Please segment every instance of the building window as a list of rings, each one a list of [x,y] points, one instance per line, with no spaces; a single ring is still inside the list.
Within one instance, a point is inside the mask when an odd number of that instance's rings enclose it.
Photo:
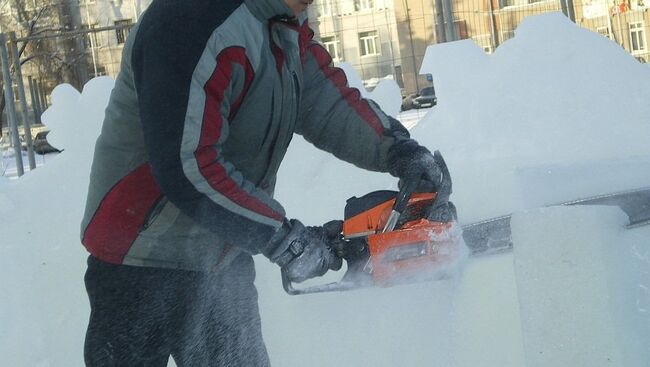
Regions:
[[[98,32],[92,32],[90,31],[98,26],[95,24],[89,26],[85,24],[81,25],[81,29],[87,31],[84,36],[84,44],[85,48],[89,49],[94,48],[99,48],[104,46],[102,40],[102,38]]]
[[[480,46],[484,51],[485,53],[490,54],[493,52],[492,39],[492,35],[490,34],[482,34],[478,35],[472,36],[472,38],[476,44]]]
[[[609,39],[611,39],[611,34],[609,28],[610,27],[597,27],[597,33]]]
[[[506,31],[502,31],[501,34],[501,42],[503,42],[514,37],[514,30],[508,30]]]
[[[454,25],[456,29],[456,36],[457,34],[459,40],[465,39],[469,38],[469,34],[466,20],[454,20]]]
[[[647,49],[645,34],[644,23],[642,22],[633,22],[635,23],[630,23],[629,28],[630,35],[631,49],[632,53],[646,53]]]
[[[331,4],[329,0],[323,0],[318,2],[317,11],[318,15],[316,16],[320,17],[327,16],[331,16],[332,14]]]
[[[363,32],[359,33],[359,40],[360,56],[365,56],[380,55],[379,50],[377,46],[378,42],[378,38],[377,31],[371,31],[367,32]]]
[[[130,19],[126,19],[124,20],[119,20],[114,22],[115,26],[119,27],[121,26],[123,28],[118,28],[114,31],[116,31],[117,44],[124,44],[129,33],[130,29],[128,26],[132,24],[132,20]]]
[[[340,51],[340,41],[334,36],[327,37],[322,37],[322,43],[323,45],[331,56],[333,61],[337,62],[342,60],[342,55]]]
[[[550,0],[499,0],[500,8],[503,8],[513,6],[523,6],[535,4],[537,3],[549,1]]]
[[[96,69],[91,68],[91,72],[89,74],[89,78],[95,78],[93,77],[103,76],[107,75],[106,67],[101,65],[97,65],[96,68]]]
[[[374,0],[354,0],[355,10],[356,11],[372,10],[374,6]]]

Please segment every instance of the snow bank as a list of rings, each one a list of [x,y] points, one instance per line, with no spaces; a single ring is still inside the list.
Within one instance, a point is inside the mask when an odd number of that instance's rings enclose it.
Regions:
[[[89,309],[83,282],[86,254],[79,242],[79,225],[83,212],[91,160],[95,140],[99,133],[104,110],[113,81],[109,78],[98,78],[89,82],[81,94],[69,85],[58,86],[52,93],[52,105],[42,116],[44,123],[53,130],[48,136],[53,144],[65,151],[50,159],[46,165],[30,172],[19,179],[0,184],[0,231],[2,235],[0,250],[0,292],[2,299],[0,306],[0,350],[3,366],[79,366],[83,364],[82,348]]]

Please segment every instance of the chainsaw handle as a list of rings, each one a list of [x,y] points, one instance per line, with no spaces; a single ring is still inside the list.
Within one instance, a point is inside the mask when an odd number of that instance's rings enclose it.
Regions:
[[[386,221],[385,225],[382,231],[382,233],[393,231],[396,226],[402,213],[405,209],[413,193],[417,188],[419,184],[419,179],[417,180],[409,181],[405,182],[402,186],[395,199],[395,202],[393,206],[390,214]]]
[[[396,197],[392,210],[400,214],[404,211],[412,195],[416,190],[419,184],[419,179],[415,180],[406,181],[402,186]]]
[[[281,270],[281,274],[283,287],[286,293],[290,295],[299,295],[319,293],[328,292],[339,291],[347,291],[356,289],[360,287],[357,283],[349,281],[343,280],[336,282],[329,283],[318,285],[310,286],[303,288],[295,288],[292,282],[284,270]]]
[[[448,167],[440,151],[436,150],[433,154],[435,163],[437,164],[441,172],[441,183],[435,188],[436,196],[433,205],[434,206],[448,202],[452,191],[452,182]],[[423,177],[409,181],[405,181],[397,195],[393,210],[401,214],[405,208],[412,195],[417,189]]]
[[[440,152],[437,149],[434,153],[434,159],[436,163],[440,169],[442,173],[442,179],[439,187],[436,188],[436,198],[434,204],[434,206],[441,203],[445,203],[449,201],[449,198],[452,193],[452,183],[451,178],[448,167],[445,161]]]

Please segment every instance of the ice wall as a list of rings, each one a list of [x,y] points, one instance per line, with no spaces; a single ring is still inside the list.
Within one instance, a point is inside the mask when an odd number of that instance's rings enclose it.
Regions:
[[[397,117],[401,108],[401,95],[400,88],[394,80],[390,79],[384,79],[380,80],[373,90],[369,92],[364,87],[363,82],[350,63],[342,62],[335,65],[345,72],[348,81],[348,85],[359,90],[362,97],[371,99],[381,106],[382,110],[387,114],[393,117]]]
[[[561,14],[552,13],[526,18],[515,31],[515,37],[504,42],[491,55],[487,55],[471,40],[429,46],[420,72],[433,75],[439,103],[422,122],[412,130],[414,136],[431,147],[442,150],[454,178],[457,207],[465,219],[471,221],[544,204],[549,205],[580,196],[635,188],[650,183],[650,104],[646,102],[650,96],[650,66],[640,63],[614,42],[598,34],[577,26]],[[478,206],[487,197],[491,204]]]
[[[553,207],[514,214],[511,222],[514,247],[515,275],[520,308],[521,325],[526,367],[569,366],[644,366],[650,359],[650,318],[647,289],[650,285],[648,261],[650,245],[637,243],[630,239],[636,232],[626,230],[627,216],[617,207]]]

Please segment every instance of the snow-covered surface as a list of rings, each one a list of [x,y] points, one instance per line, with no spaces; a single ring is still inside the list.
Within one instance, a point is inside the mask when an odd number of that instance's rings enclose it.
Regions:
[[[513,234],[518,252],[486,258],[469,260],[461,276],[451,280],[384,289],[294,297],[284,295],[276,267],[256,256],[263,331],[272,362],[277,366],[512,366],[647,365],[650,330],[650,231],[647,227],[625,230],[620,212],[599,208],[535,208],[575,197],[650,185],[650,67],[640,64],[613,43],[577,27],[557,14],[526,19],[513,37],[488,57],[468,41],[429,47],[422,71],[434,75],[439,102],[411,131],[421,143],[443,152],[455,182],[454,200],[462,223],[515,211]],[[51,128],[52,145],[66,150],[18,180],[0,180],[0,351],[3,366],[81,366],[83,338],[89,310],[83,284],[86,254],[79,242],[78,227],[82,214],[94,141],[100,130],[101,119],[112,81],[101,77],[90,82],[81,95],[67,86],[57,88],[44,120]],[[277,197],[290,215],[312,225],[341,217],[346,198],[397,186],[389,175],[362,171],[315,149],[296,136],[279,174]],[[585,353],[572,354],[564,348],[567,339]],[[374,91],[376,100],[388,99],[389,87]],[[588,354],[608,341],[612,342],[593,356]],[[586,251],[595,243],[596,253]]]
[[[521,327],[527,367],[568,366],[645,366],[650,359],[650,301],[648,292],[650,263],[650,231],[624,231],[628,218],[618,207],[555,207],[515,213],[512,220],[516,280],[521,318]]]
[[[2,158],[0,161],[0,180],[7,179],[13,179],[18,177],[16,158],[15,152],[12,147],[7,146],[5,150],[1,153]],[[34,156],[36,165],[35,169],[45,164],[55,153],[48,155],[42,155],[36,154]],[[22,153],[23,168],[25,172],[30,171],[27,151]]]
[[[397,117],[399,113],[401,105],[401,95],[399,87],[392,79],[384,79],[380,80],[372,91],[368,92],[363,85],[363,81],[361,79],[356,73],[352,65],[346,62],[341,62],[336,65],[346,73],[348,81],[350,87],[358,89],[363,97],[371,99],[378,103],[382,108],[382,110],[390,116]]]

